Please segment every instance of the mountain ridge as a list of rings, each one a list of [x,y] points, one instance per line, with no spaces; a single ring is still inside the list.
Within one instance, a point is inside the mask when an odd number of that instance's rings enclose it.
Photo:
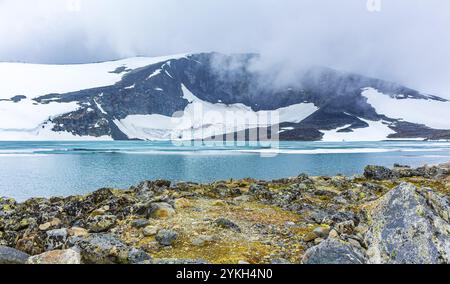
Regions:
[[[192,107],[186,96],[194,97],[203,107],[224,112],[231,110],[244,115],[283,110],[299,115],[291,115],[279,124],[281,140],[305,140],[310,141],[367,139],[357,132],[368,128],[379,129],[379,135],[370,135],[369,140],[400,139],[450,139],[450,125],[441,124],[429,122],[430,114],[438,113],[445,116],[450,103],[445,99],[431,95],[426,95],[398,84],[325,67],[313,67],[308,69],[291,85],[277,86],[275,79],[278,74],[262,74],[249,69],[253,61],[260,57],[256,54],[243,54],[225,55],[217,53],[200,53],[163,57],[151,60],[143,59],[138,63],[113,64],[104,68],[115,81],[108,79],[106,85],[66,92],[57,93],[51,92],[30,98],[25,94],[11,94],[10,99],[6,99],[4,94],[0,93],[0,109],[7,109],[14,115],[14,108],[20,110],[22,104],[28,103],[31,111],[35,107],[52,109],[57,105],[74,107],[70,110],[49,112],[48,120],[38,121],[37,127],[27,130],[34,136],[45,138],[51,133],[55,140],[79,138],[87,139],[140,140],[161,140],[179,136],[168,121],[171,117]],[[188,125],[184,130],[196,129],[195,138],[207,139],[212,136],[236,132],[247,131],[253,127],[238,127],[233,131],[210,125],[209,121],[201,121],[194,125]],[[397,116],[397,109],[391,108],[388,115],[384,114],[385,105],[405,104],[419,104],[419,109],[428,109],[422,117],[413,117],[410,122],[406,116],[410,116],[407,109],[400,112],[404,117]],[[5,123],[0,124],[0,140],[8,140],[8,133],[14,138],[16,128]],[[92,71],[78,76],[103,76]],[[313,113],[307,112],[308,104],[317,108]],[[430,127],[427,123],[444,127],[444,129]],[[379,98],[388,101],[377,105]],[[153,125],[159,120],[163,121],[162,125]],[[59,78],[62,82],[71,78]],[[1,72],[8,72],[0,67]],[[127,62],[122,60],[115,63]]]

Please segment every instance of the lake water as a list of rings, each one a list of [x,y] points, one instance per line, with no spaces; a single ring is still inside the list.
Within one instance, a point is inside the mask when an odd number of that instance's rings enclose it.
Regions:
[[[166,179],[176,182],[181,181],[208,182],[233,178],[235,179],[251,177],[265,180],[294,176],[304,172],[311,175],[334,175],[339,173],[347,175],[361,174],[365,165],[372,164],[388,166],[398,163],[414,166],[450,162],[450,142],[411,142],[397,141],[395,142],[354,142],[350,143],[298,142],[281,142],[278,155],[262,155],[272,153],[271,150],[254,147],[223,147],[201,146],[178,147],[168,142],[0,142],[0,196],[13,197],[20,201],[33,197],[65,196],[88,193],[103,187],[127,188],[143,180]]]

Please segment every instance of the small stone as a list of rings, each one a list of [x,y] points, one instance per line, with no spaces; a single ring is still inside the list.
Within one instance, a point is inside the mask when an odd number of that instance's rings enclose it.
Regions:
[[[348,234],[348,235],[352,234],[355,228],[355,226],[354,221],[350,220],[349,221],[345,221],[337,224],[336,225],[335,229],[341,234]]]
[[[148,263],[151,261],[151,257],[144,251],[139,249],[133,248],[129,251],[128,256],[128,263],[131,264],[141,264]]]
[[[230,229],[236,232],[240,233],[241,231],[240,227],[236,224],[230,220],[224,218],[220,218],[215,221],[216,225],[222,228],[226,229]]]
[[[39,230],[44,231],[46,231],[52,228],[55,228],[61,225],[61,220],[57,218],[54,218],[52,221],[42,224],[39,226]]]
[[[296,226],[295,222],[286,222],[285,225],[285,227],[289,228],[294,227]]]
[[[171,205],[167,203],[152,203],[148,211],[148,217],[159,219],[167,218],[173,216],[175,213],[175,211]]]
[[[89,215],[92,217],[104,215],[110,210],[110,207],[109,206],[105,206],[103,207],[95,210]]]
[[[251,197],[247,195],[244,195],[236,197],[233,199],[235,202],[249,202],[251,199]]]
[[[210,236],[207,236],[203,235],[198,237],[191,241],[194,246],[198,246],[201,247],[209,244],[213,242],[214,241],[214,237]]]
[[[188,208],[192,206],[190,201],[188,199],[184,198],[180,198],[175,200],[174,205],[175,209],[177,209]]]
[[[81,264],[81,257],[80,253],[76,250],[72,249],[68,249],[66,250],[60,250],[50,251],[39,255],[33,256],[28,259],[27,264],[58,264],[56,265],[67,264],[73,265],[76,264]]]
[[[333,198],[334,202],[335,202],[339,204],[345,205],[349,203],[348,202],[344,197],[340,196],[337,196]]]
[[[150,222],[146,219],[137,219],[132,222],[132,226],[135,228],[143,228],[149,225]]]
[[[154,236],[158,233],[158,228],[154,226],[148,226],[143,229],[143,234],[145,237],[149,237]]]
[[[156,237],[156,241],[158,241],[158,243],[164,246],[172,246],[178,237],[178,233],[174,231],[170,230],[161,230],[157,233]]]
[[[339,234],[336,230],[332,229],[329,234],[328,237],[334,239],[339,239]]]
[[[323,225],[324,226],[320,226],[315,229],[314,229],[313,233],[319,238],[326,239],[328,236],[330,231],[330,227],[326,225],[327,226]]]
[[[87,230],[83,228],[77,227],[73,227],[68,230],[69,236],[79,237],[83,237],[88,235],[89,234]]]
[[[39,225],[39,230],[44,231],[46,231],[50,229],[51,227],[51,226],[50,222],[47,222],[47,223]]]

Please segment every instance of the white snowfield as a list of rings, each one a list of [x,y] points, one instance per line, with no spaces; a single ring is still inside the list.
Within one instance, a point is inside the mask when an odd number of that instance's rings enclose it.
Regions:
[[[0,129],[19,130],[28,130],[33,129],[47,120],[61,114],[75,111],[79,108],[78,104],[74,102],[68,103],[57,103],[53,102],[48,104],[38,104],[34,101],[27,99],[16,103],[9,101],[4,101],[0,102]]]
[[[387,117],[395,119],[401,119],[408,122],[420,124],[424,124],[429,127],[436,129],[450,129],[450,102],[442,102],[434,100],[416,99],[406,98],[408,99],[397,99],[385,94],[384,94],[373,88],[367,88],[363,90],[362,95],[368,99],[368,103],[374,107],[378,114],[387,116]],[[401,97],[400,93],[397,97]]]
[[[189,104],[184,111],[173,117],[158,115],[131,115],[121,120],[114,121],[119,128],[129,139],[155,140],[166,140],[170,139],[181,140],[201,139],[257,127],[263,127],[280,122],[300,122],[318,110],[314,104],[308,103],[298,104],[272,111],[263,111],[255,112],[249,107],[242,104],[225,105],[221,103],[215,104],[204,101],[198,98],[183,85],[182,86],[183,93],[185,99],[189,101]]]
[[[0,85],[0,99],[7,99],[19,95],[23,95],[30,99],[53,93],[64,93],[93,88],[113,85],[119,81],[125,73],[113,73],[117,68],[124,67],[131,70],[172,59],[179,59],[187,56],[187,53],[178,55],[159,57],[138,57],[108,62],[85,64],[63,65],[52,65],[17,63],[4,63],[0,62],[0,77],[2,81]]]

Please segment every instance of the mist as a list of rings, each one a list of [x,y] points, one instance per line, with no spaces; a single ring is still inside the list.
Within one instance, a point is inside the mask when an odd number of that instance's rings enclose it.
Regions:
[[[295,82],[297,72],[306,66],[321,65],[396,82],[428,93],[450,98],[450,2],[446,0],[247,0],[89,0],[0,0],[0,61],[13,61],[57,64],[95,62],[134,56],[150,56],[213,51],[224,53],[260,53],[262,58],[251,66],[256,71],[277,70],[279,82]]]

